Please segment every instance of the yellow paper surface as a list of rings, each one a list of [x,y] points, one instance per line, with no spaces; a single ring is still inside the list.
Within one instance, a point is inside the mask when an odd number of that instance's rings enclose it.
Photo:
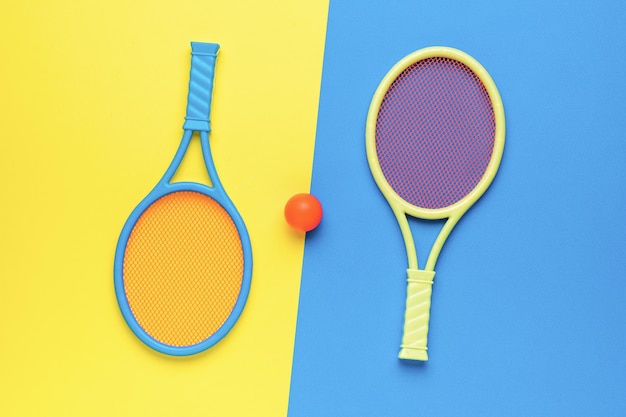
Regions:
[[[178,2],[39,0],[5,3],[0,14],[0,172],[4,185],[0,198],[0,416],[273,416],[286,415],[304,237],[290,230],[283,219],[284,202],[295,193],[309,191],[328,2],[183,0]],[[128,215],[161,177],[174,154],[182,134],[190,60],[190,41],[220,43],[213,100],[211,146],[221,181],[246,223],[252,240],[254,267],[250,298],[239,321],[223,341],[202,354],[186,358],[167,357],[148,349],[131,333],[120,315],[113,289],[113,257],[118,236]],[[192,154],[181,175],[203,179],[200,161]]]

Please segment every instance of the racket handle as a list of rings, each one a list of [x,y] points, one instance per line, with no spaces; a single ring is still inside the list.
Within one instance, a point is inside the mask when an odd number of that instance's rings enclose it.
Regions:
[[[432,288],[435,272],[413,269],[407,269],[408,281],[407,295],[403,337],[399,358],[404,359],[426,361],[428,360],[427,349],[427,341],[429,322]]]
[[[211,43],[191,42],[192,53],[188,100],[184,126],[184,130],[203,131],[210,132],[210,111],[216,60],[220,45]]]

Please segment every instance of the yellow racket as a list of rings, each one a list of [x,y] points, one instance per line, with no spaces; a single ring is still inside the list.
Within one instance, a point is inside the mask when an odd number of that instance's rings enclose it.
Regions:
[[[366,127],[366,146],[369,165],[374,179],[393,210],[404,238],[408,259],[408,284],[403,336],[399,358],[427,361],[427,344],[432,287],[435,274],[435,264],[445,241],[458,221],[485,191],[492,182],[500,163],[504,145],[505,125],[503,105],[495,84],[485,69],[469,55],[456,49],[445,47],[429,47],[412,53],[396,63],[383,79],[375,93],[369,109]],[[419,269],[415,246],[407,215],[423,219],[447,219],[435,241],[423,269]]]

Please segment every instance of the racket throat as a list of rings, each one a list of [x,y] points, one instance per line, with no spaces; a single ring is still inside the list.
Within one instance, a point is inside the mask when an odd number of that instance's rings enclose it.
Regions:
[[[205,185],[210,188],[214,188],[214,182],[209,173],[206,162],[204,147],[201,138],[191,132],[185,132],[185,136],[171,166],[163,180],[168,184],[184,182],[193,182]]]

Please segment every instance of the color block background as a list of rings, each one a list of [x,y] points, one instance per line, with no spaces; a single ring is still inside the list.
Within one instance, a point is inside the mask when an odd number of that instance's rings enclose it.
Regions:
[[[626,222],[622,214],[626,201],[626,84],[623,79],[626,56],[625,6],[619,1],[553,3],[537,1],[331,1],[301,2],[281,0],[224,2],[187,0],[164,6],[146,2],[32,1],[4,3],[0,15],[0,173],[5,183],[0,200],[0,415],[15,416],[173,416],[530,416],[620,416],[626,414],[626,273]],[[451,234],[439,260],[433,298],[429,363],[415,365],[397,360],[404,304],[406,259],[398,226],[370,175],[364,151],[365,117],[373,92],[388,69],[407,53],[431,45],[449,45],[470,53],[486,67],[500,89],[507,119],[507,141],[501,169],[490,189]],[[115,243],[127,215],[162,175],[181,137],[189,67],[189,42],[193,40],[221,43],[212,116],[212,148],[221,180],[246,221],[254,250],[254,278],[248,304],[234,330],[208,353],[178,360],[154,353],[131,334],[118,311],[113,290],[112,267]],[[304,238],[286,227],[281,211],[287,198],[310,187],[326,210],[321,226]],[[425,257],[439,225],[415,222],[419,254]],[[179,176],[202,179],[197,153],[192,154]]]

